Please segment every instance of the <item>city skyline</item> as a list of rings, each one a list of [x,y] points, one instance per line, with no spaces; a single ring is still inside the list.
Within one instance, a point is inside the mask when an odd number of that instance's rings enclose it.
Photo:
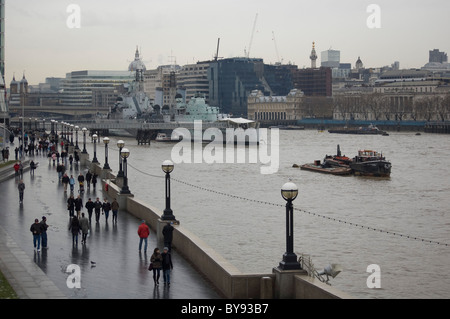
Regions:
[[[400,68],[419,68],[428,62],[429,50],[438,49],[445,52],[450,51],[450,44],[445,41],[450,22],[446,17],[450,4],[444,0],[420,1],[374,1],[348,0],[340,2],[325,0],[307,3],[291,0],[269,1],[240,1],[196,0],[189,2],[179,0],[163,3],[154,1],[136,0],[129,1],[43,0],[36,2],[16,0],[6,2],[6,69],[5,80],[8,85],[14,74],[20,79],[24,71],[30,84],[37,84],[44,81],[46,77],[65,77],[66,73],[79,70],[126,70],[133,57],[137,44],[148,70],[173,62],[182,65],[213,59],[216,52],[217,39],[221,38],[219,56],[225,58],[245,55],[251,45],[250,57],[262,58],[266,64],[279,62],[296,64],[301,68],[311,66],[309,58],[313,41],[319,57],[317,65],[320,66],[320,52],[331,49],[341,50],[341,62],[354,64],[359,56],[366,67],[381,67],[400,60]],[[70,27],[67,21],[75,11],[68,10],[69,4],[76,4],[80,9],[80,28]],[[379,19],[380,27],[369,26],[368,19]],[[371,4],[376,4],[380,10],[379,15],[369,9]]]

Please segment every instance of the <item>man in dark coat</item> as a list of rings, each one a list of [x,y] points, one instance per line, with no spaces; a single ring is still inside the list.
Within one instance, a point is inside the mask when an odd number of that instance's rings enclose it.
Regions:
[[[171,259],[171,255],[169,251],[168,252],[168,247],[164,247],[163,253],[161,254],[162,258],[162,265],[164,282],[165,286],[166,284],[170,286],[170,273],[173,268],[172,260]]]
[[[91,198],[89,198],[85,205],[85,207],[88,211],[89,219],[89,223],[91,223],[91,219],[93,211],[95,206],[94,202],[92,202]]]
[[[36,251],[36,248],[38,253],[40,250],[40,246],[42,229],[42,225],[40,224],[38,219],[35,219],[35,222],[31,225],[30,230],[32,232],[33,236],[33,244]]]
[[[96,200],[94,203],[94,208],[96,220],[96,222],[99,222],[101,210],[102,208],[102,204],[99,199],[98,196]]]
[[[171,246],[173,237],[173,233],[174,227],[172,226],[173,222],[169,222],[171,223],[167,223],[163,228],[162,233],[164,237],[164,246],[167,247],[169,252],[171,252]]]

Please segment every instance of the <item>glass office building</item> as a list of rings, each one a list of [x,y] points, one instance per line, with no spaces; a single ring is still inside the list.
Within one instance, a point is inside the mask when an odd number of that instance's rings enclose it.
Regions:
[[[291,66],[279,65],[267,65],[263,63],[263,59],[257,58],[242,58],[238,57],[215,61],[211,62],[208,70],[209,90],[209,105],[220,107],[220,112],[225,113],[230,113],[236,116],[247,116],[247,103],[248,97],[253,90],[260,90],[265,95],[287,95],[292,88],[291,73],[289,70]]]
[[[134,77],[134,72],[128,71],[91,71],[88,70],[84,71],[77,71],[66,74],[66,78],[61,81],[61,88],[63,91],[61,101],[63,106],[92,107],[92,94],[93,90],[109,89],[114,88],[133,81]]]

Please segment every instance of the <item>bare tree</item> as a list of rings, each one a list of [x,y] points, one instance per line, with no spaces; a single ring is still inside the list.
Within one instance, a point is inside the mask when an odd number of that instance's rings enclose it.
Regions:
[[[435,100],[436,106],[436,110],[440,120],[445,121],[449,119],[450,107],[450,93],[447,93],[444,97],[438,96],[437,95]]]

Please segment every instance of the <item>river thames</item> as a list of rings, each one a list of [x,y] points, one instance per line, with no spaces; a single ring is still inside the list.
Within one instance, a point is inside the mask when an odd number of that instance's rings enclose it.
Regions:
[[[450,260],[450,182],[449,175],[450,141],[447,135],[424,134],[417,136],[412,132],[390,132],[390,136],[350,135],[331,134],[312,130],[299,131],[280,131],[279,170],[274,174],[260,174],[261,163],[196,163],[177,163],[172,174],[172,210],[182,225],[196,234],[244,273],[270,273],[280,262],[285,251],[285,203],[280,194],[281,186],[291,179],[299,188],[299,194],[294,203],[294,252],[309,254],[315,266],[319,271],[331,263],[339,263],[344,270],[330,282],[333,286],[358,298],[448,298],[450,294],[450,278],[444,271]],[[128,160],[129,189],[136,197],[164,210],[164,174],[161,169],[162,161],[172,158],[172,150],[176,144],[156,142],[140,147],[134,138],[122,138],[131,154]],[[325,175],[293,168],[293,164],[309,163],[336,153],[337,143],[345,155],[352,157],[361,149],[371,149],[381,152],[392,164],[391,178],[375,178]],[[371,273],[367,272],[367,267],[373,264],[379,265],[381,288],[368,288],[367,280]],[[109,162],[114,172],[118,171],[118,150],[115,144],[119,138],[111,137]],[[104,163],[104,148],[102,144],[97,147],[97,158]],[[92,159],[93,146],[89,143],[87,147]]]

